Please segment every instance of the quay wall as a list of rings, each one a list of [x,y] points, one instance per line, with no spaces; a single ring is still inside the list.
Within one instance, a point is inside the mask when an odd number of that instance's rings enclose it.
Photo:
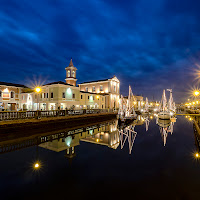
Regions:
[[[6,122],[1,122],[0,125],[0,137],[2,137],[11,134],[15,134],[19,136],[29,136],[34,134],[38,134],[63,129],[69,129],[74,127],[83,126],[88,125],[86,124],[96,123],[107,120],[115,119],[116,117],[116,113],[106,113],[102,114],[93,114],[85,115],[73,116],[53,118],[48,118],[39,120],[35,119],[23,120],[19,120],[15,122],[8,121]]]

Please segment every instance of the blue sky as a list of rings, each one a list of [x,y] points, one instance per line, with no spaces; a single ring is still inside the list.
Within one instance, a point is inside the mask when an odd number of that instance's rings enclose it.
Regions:
[[[124,1],[110,0],[73,0],[69,1],[65,0],[34,1],[16,0],[2,0],[0,10],[0,81],[19,83],[31,85],[32,80],[41,80],[46,83],[54,81],[64,81],[66,75],[65,68],[69,63],[71,56],[73,59],[73,63],[78,69],[77,73],[78,83],[86,81],[109,78],[115,75],[121,80],[121,94],[127,94],[129,83],[135,94],[141,94],[150,99],[161,100],[162,89],[172,88],[174,92],[175,100],[180,102],[186,99],[191,86],[198,86],[194,79],[193,71],[199,63],[200,39],[200,1],[178,0],[128,0]]]

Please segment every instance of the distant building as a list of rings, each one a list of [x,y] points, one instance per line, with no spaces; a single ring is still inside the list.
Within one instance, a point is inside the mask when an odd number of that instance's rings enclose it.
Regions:
[[[23,90],[27,88],[25,85],[10,83],[4,82],[0,82],[0,110],[17,110],[23,107],[22,100],[22,94]]]

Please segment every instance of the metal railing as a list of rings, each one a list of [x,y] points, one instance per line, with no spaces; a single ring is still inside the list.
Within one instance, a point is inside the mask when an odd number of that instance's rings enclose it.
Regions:
[[[52,117],[66,116],[75,115],[91,114],[106,113],[111,113],[116,112],[112,109],[82,109],[78,110],[60,110],[42,111],[0,111],[0,121],[10,120],[27,119],[35,118]]]

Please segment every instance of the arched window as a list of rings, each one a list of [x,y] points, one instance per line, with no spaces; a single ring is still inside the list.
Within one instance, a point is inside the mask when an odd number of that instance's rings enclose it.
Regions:
[[[14,93],[15,92],[11,91],[11,98],[14,98]]]
[[[75,77],[75,71],[72,72],[72,77]]]
[[[67,76],[70,77],[70,70],[67,71]]]
[[[2,96],[2,91],[0,89],[0,99]]]

